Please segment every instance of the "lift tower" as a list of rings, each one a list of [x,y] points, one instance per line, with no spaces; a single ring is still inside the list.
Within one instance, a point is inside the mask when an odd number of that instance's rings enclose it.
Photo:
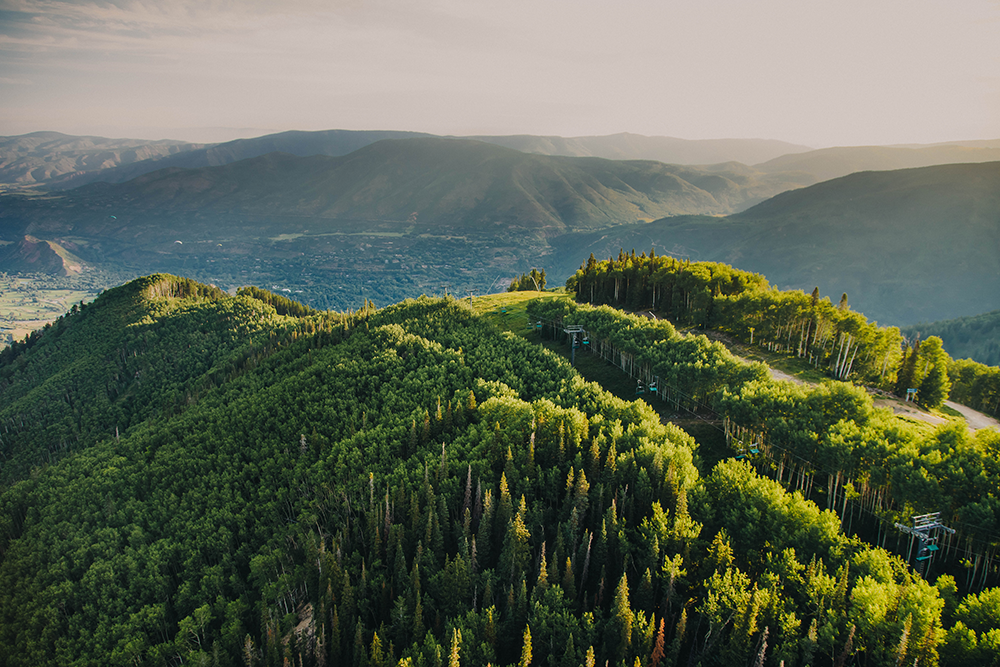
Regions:
[[[940,530],[954,535],[955,531],[939,522],[940,512],[927,514],[912,516],[913,526],[909,526],[899,523],[895,523],[895,527],[901,531],[917,539],[920,546],[917,553],[915,569],[922,577],[926,571],[935,552],[939,550],[937,542],[940,536]]]

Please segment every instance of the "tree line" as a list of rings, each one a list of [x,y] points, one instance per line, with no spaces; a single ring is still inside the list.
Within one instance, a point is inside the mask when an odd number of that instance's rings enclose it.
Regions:
[[[914,399],[927,408],[938,408],[948,398],[996,416],[1000,414],[1000,372],[968,360],[956,363],[944,352],[940,337],[904,339],[897,327],[880,327],[849,308],[847,294],[843,294],[835,306],[828,297],[820,297],[818,287],[809,295],[799,290],[775,290],[762,275],[737,270],[727,264],[681,260],[651,252],[638,255],[620,252],[618,257],[598,262],[592,255],[566,283],[579,302],[610,305],[631,310],[651,309],[680,324],[721,331],[742,342],[805,359],[834,379],[849,380],[896,393],[904,399],[910,389],[916,390]]]

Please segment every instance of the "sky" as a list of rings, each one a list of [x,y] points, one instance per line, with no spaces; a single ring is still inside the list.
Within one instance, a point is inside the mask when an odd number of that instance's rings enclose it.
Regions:
[[[0,0],[0,136],[43,130],[116,137],[217,141],[293,129],[394,129],[455,135],[488,134],[601,135],[623,132],[690,139],[769,138],[810,146],[928,143],[1000,137],[1000,0],[346,0]]]

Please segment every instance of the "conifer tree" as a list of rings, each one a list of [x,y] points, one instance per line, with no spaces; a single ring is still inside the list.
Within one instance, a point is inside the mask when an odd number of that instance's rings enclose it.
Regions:
[[[448,667],[460,667],[460,658],[459,658],[461,639],[461,631],[457,628],[453,628],[451,647],[450,651]]]
[[[627,575],[623,573],[615,592],[615,596],[612,611],[612,625],[614,629],[617,646],[616,651],[619,660],[625,659],[631,649],[632,637],[632,632],[635,616],[630,604]]]
[[[530,626],[526,626],[524,631],[521,654],[519,662],[519,667],[529,667],[532,661],[532,646]]]
[[[653,650],[650,656],[649,667],[659,667],[660,662],[664,656],[665,638],[664,633],[665,621],[663,617],[661,617],[659,623],[658,629]]]

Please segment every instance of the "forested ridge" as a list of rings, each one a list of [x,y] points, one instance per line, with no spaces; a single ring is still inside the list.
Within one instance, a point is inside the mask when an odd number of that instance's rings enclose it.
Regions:
[[[826,371],[831,378],[851,381],[893,392],[905,399],[908,389],[916,390],[915,400],[926,407],[937,408],[948,398],[991,415],[1000,416],[1000,369],[970,360],[955,361],[943,350],[942,339],[936,336],[904,338],[897,327],[881,327],[849,308],[847,293],[834,305],[828,297],[820,297],[818,287],[810,295],[800,290],[778,290],[768,284],[766,277],[714,262],[692,262],[643,252],[637,257],[634,250],[629,254],[621,251],[618,257],[598,262],[592,255],[566,283],[580,302],[610,305],[631,310],[652,309],[681,324],[725,332],[741,342],[795,355]]]
[[[425,299],[342,314],[296,310],[280,299],[250,290],[232,297],[182,279],[156,275],[107,292],[1,358],[3,455],[0,525],[0,660],[3,664],[438,665],[798,665],[995,664],[1000,658],[1000,594],[964,577],[915,575],[899,557],[841,532],[842,513],[818,508],[783,475],[768,480],[770,455],[752,461],[729,459],[705,471],[694,440],[640,401],[626,402],[581,379],[562,357],[494,327],[455,299]],[[775,450],[789,433],[811,443],[806,420],[828,450],[852,439],[851,428],[882,429],[881,414],[865,412],[863,393],[836,382],[807,395],[769,386],[764,367],[740,362],[716,344],[604,308],[577,307],[562,301],[532,311],[551,322],[573,315],[611,352],[662,374],[676,404],[712,403],[742,427],[768,434]],[[955,495],[989,504],[997,467],[997,437],[943,429],[931,441],[888,441],[893,466],[910,453],[925,488],[951,489],[943,471],[964,451],[982,467],[967,478],[984,486],[955,487]],[[781,417],[736,413],[757,407],[754,391],[785,407]]]

